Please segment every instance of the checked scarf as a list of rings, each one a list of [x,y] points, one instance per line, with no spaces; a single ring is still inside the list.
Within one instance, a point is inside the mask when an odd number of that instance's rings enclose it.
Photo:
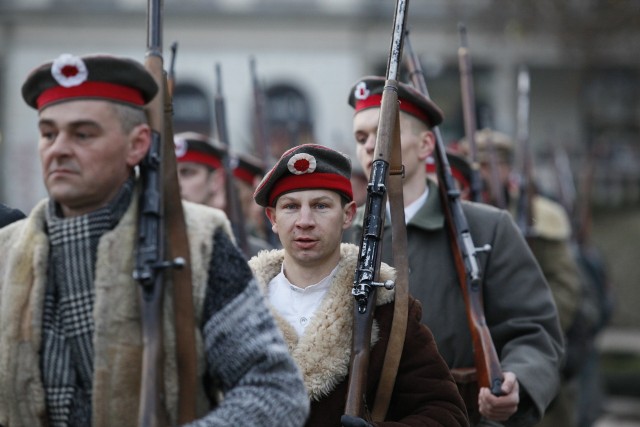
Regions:
[[[135,181],[131,177],[124,185],[116,197],[106,206],[88,214],[75,217],[65,218],[60,215],[58,205],[50,199],[46,215],[46,220],[50,244],[48,279],[45,297],[43,319],[43,346],[41,364],[50,426],[91,426],[91,404],[93,369],[93,334],[94,330],[93,311],[95,295],[94,280],[98,243],[103,234],[115,227],[130,205]]]

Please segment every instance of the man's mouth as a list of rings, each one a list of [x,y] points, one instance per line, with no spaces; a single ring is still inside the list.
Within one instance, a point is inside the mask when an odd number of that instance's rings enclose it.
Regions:
[[[316,240],[310,237],[299,237],[295,239],[296,241],[307,242],[311,241],[315,241]]]
[[[75,172],[73,170],[65,168],[56,168],[49,172],[49,176],[51,176],[56,177],[54,176],[68,175],[75,174]]]
[[[294,240],[294,241],[296,245],[297,246],[303,249],[309,248],[313,246],[317,241],[317,240],[310,238],[298,238]]]

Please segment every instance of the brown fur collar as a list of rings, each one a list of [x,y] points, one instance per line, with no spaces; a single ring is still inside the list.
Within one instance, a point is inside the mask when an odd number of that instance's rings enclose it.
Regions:
[[[302,372],[310,398],[316,401],[329,394],[348,374],[351,346],[354,298],[351,293],[358,255],[358,246],[342,243],[341,248],[341,257],[333,285],[328,291],[307,327],[303,336],[299,337],[293,328],[270,306],[276,321],[283,333],[291,354]],[[249,263],[261,288],[266,296],[267,286],[271,279],[280,273],[285,250],[274,250],[264,251],[251,259]],[[377,291],[377,306],[388,303],[394,300],[394,292],[382,288]],[[383,263],[380,273],[382,281],[395,278],[395,271]],[[378,325],[374,322],[372,337],[372,344],[378,340]]]

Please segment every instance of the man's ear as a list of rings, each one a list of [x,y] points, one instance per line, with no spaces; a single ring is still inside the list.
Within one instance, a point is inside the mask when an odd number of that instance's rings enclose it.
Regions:
[[[146,124],[140,124],[133,128],[133,130],[128,134],[129,142],[128,151],[126,159],[128,166],[133,167],[139,164],[147,153],[151,144],[151,128]]]
[[[226,177],[224,167],[220,167],[210,172],[210,180],[211,189],[214,194],[224,193],[226,189]]]
[[[435,142],[435,134],[430,130],[425,130],[420,133],[421,143],[419,152],[420,160],[425,160],[434,152],[436,140]]]
[[[265,208],[265,213],[272,225],[272,231],[277,234],[278,233],[277,229],[276,214],[276,209],[273,207],[271,207],[270,206]]]
[[[343,230],[344,230],[348,229],[351,225],[355,216],[356,210],[357,210],[356,203],[355,201],[351,201],[345,205],[343,211],[344,215],[343,226]]]

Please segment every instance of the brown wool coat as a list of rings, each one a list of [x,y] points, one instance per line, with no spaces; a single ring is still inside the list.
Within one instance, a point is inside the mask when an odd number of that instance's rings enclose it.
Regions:
[[[351,292],[358,251],[356,246],[344,243],[341,248],[341,258],[334,282],[308,326],[303,336],[299,337],[290,325],[274,309],[274,316],[284,335],[291,353],[302,372],[311,402],[311,412],[306,427],[340,427],[340,417],[344,414],[351,346],[352,313],[354,300]],[[421,304],[411,297],[409,305],[409,318],[404,348],[386,422],[375,424],[381,426],[468,426],[464,405],[445,363],[438,352],[431,332],[421,324]],[[377,293],[377,298],[366,397],[368,408],[372,406],[388,340],[393,310],[393,292],[381,288]],[[284,250],[275,250],[261,253],[249,262],[261,287],[266,292],[268,282],[280,272]],[[394,271],[384,264],[381,270],[381,281],[393,277]]]

